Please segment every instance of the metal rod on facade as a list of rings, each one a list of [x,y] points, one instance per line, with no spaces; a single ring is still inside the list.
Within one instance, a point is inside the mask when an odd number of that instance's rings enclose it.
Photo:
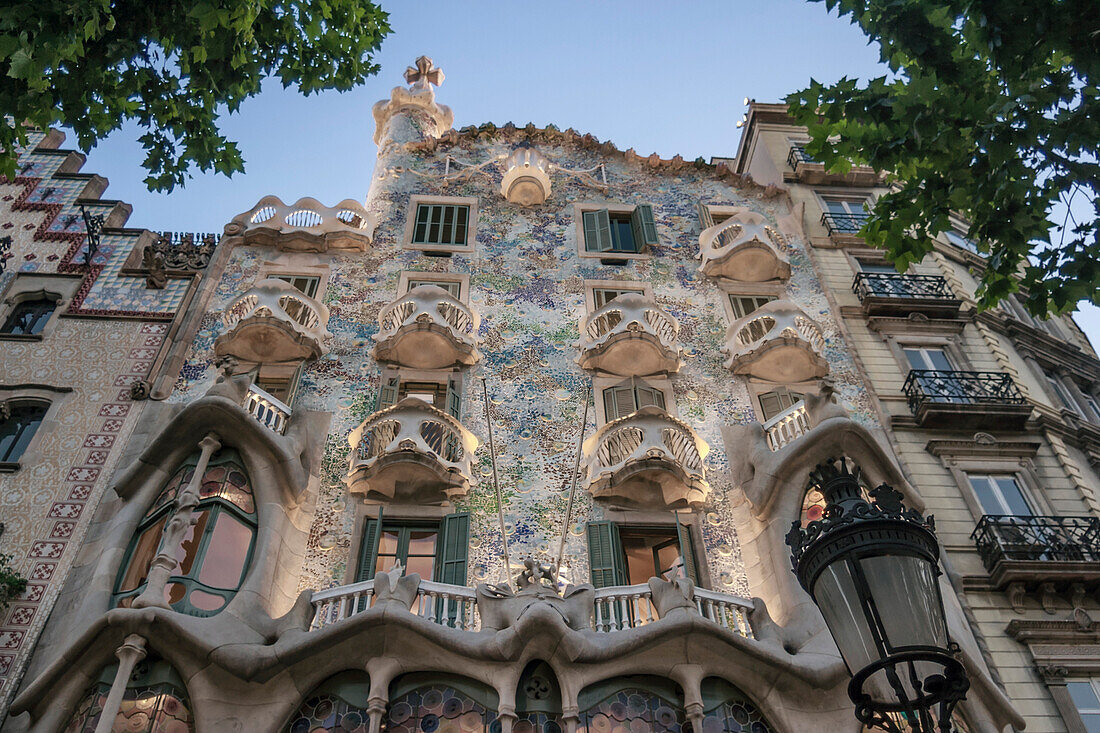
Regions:
[[[565,517],[562,529],[562,533],[556,562],[559,574],[563,559],[566,540],[570,525],[578,479],[584,435],[592,390],[592,386],[590,382],[586,388],[583,415],[579,433],[574,469],[568,499]]]
[[[492,427],[487,390],[486,378],[481,377],[485,414],[488,431],[488,441],[490,452],[494,489],[497,503],[497,510],[503,548],[502,553],[505,564],[505,581],[509,580],[511,571],[508,544],[502,505],[502,496],[499,486]]]

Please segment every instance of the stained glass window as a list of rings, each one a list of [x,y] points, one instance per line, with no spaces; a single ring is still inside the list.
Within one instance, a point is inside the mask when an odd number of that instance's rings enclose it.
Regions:
[[[111,729],[112,733],[193,733],[194,721],[183,682],[166,661],[148,657],[136,666],[125,692],[117,715]],[[106,668],[100,678],[81,700],[65,728],[63,733],[93,733],[98,725],[109,691],[117,670],[117,664]]]
[[[659,694],[655,691],[641,687],[621,687],[594,704],[588,705],[581,714],[579,730],[585,733],[633,733],[638,730],[656,733],[685,733],[685,716],[681,703],[672,699],[672,689]]]
[[[367,710],[370,686],[368,676],[363,671],[348,671],[330,677],[307,697],[284,729],[284,733],[367,733],[370,726]]]
[[[165,590],[166,600],[175,610],[197,616],[210,616],[221,610],[235,594],[243,579],[254,543],[256,524],[255,502],[248,478],[236,452],[225,448],[211,459],[200,483],[198,504],[193,511],[194,522],[176,552],[176,564]],[[129,607],[145,588],[150,566],[159,551],[162,532],[173,512],[176,495],[193,477],[197,456],[192,456],[170,479],[139,525],[116,585],[115,595],[118,607]]]
[[[702,725],[702,733],[773,733],[774,729],[770,726],[757,706],[752,702],[738,689],[724,680],[716,678],[704,679],[701,689],[704,705],[704,717]]]
[[[486,688],[476,695],[478,689],[461,689],[443,684],[431,684],[417,688],[391,699],[385,729],[389,733],[499,733],[500,725],[496,721],[496,694]],[[472,681],[463,688],[482,687]],[[533,729],[528,728],[526,733],[533,733]]]

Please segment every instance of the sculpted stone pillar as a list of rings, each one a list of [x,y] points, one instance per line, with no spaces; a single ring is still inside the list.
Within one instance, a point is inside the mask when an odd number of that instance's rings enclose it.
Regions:
[[[210,433],[199,442],[201,453],[191,479],[185,487],[178,491],[173,504],[173,509],[163,531],[158,553],[150,565],[146,587],[133,604],[134,608],[157,606],[167,608],[164,591],[169,577],[177,562],[177,553],[189,530],[196,521],[193,510],[199,502],[199,491],[204,473],[213,453],[222,446],[216,433]]]
[[[129,635],[116,651],[116,655],[119,660],[119,666],[106,700],[94,733],[111,733],[120,708],[125,689],[136,664],[145,658],[146,654],[145,646],[146,640],[138,635]]]
[[[372,695],[368,700],[368,704],[367,711],[369,719],[369,733],[380,733],[381,729],[382,718],[388,702],[386,698],[378,697]]]

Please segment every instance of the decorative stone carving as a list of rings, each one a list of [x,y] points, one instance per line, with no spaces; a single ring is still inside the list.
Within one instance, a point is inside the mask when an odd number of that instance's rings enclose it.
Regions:
[[[374,577],[374,586],[375,606],[380,606],[386,604],[394,604],[406,610],[410,609],[417,596],[421,578],[418,573],[403,574],[405,568],[398,560],[390,570],[376,573]]]
[[[792,383],[822,377],[828,373],[829,366],[824,357],[825,340],[820,327],[797,306],[788,300],[777,300],[767,304],[731,324],[726,333],[726,345],[721,349],[728,357],[724,365],[735,373],[779,383]]]
[[[205,269],[209,263],[219,242],[219,235],[210,233],[161,232],[154,243],[147,248],[163,258],[164,266],[169,272],[195,273]]]
[[[389,100],[379,100],[372,109],[376,125],[373,141],[379,145],[384,137],[389,137],[393,142],[402,143],[438,136],[453,126],[454,116],[450,108],[436,102],[433,87],[443,84],[445,76],[441,69],[435,67],[430,57],[421,56],[416,59],[415,67],[408,67],[404,75],[409,87],[393,87]],[[405,119],[399,127],[394,118],[400,112],[412,112],[423,125],[423,129],[418,130],[411,120]]]
[[[1010,603],[1016,613],[1023,614],[1025,610],[1025,604],[1026,590],[1024,584],[1020,582],[1009,583],[1006,589],[1006,593]]]
[[[629,415],[607,423],[585,441],[582,446],[587,472],[587,488],[594,497],[606,499],[615,504],[638,508],[697,508],[703,505],[710,491],[703,462],[709,452],[709,446],[687,425],[656,406],[647,406]]]
[[[129,393],[132,400],[139,401],[148,399],[151,391],[151,384],[146,380],[138,380],[132,383],[131,382]]]
[[[767,222],[764,216],[756,212],[742,211],[719,223],[705,229],[700,235],[700,270],[707,276],[747,282],[760,282],[777,279],[784,280],[790,278],[791,268],[788,258],[780,251],[778,234]]]
[[[679,577],[668,580],[657,577],[651,577],[647,582],[652,595],[652,601],[660,618],[668,618],[671,614],[686,613],[699,614],[694,599],[694,584],[689,578]]]
[[[228,331],[215,340],[215,353],[219,356],[230,355],[246,361],[258,363],[276,363],[315,359],[324,353],[323,341],[331,336],[326,327],[329,315],[328,308],[318,301],[307,296],[288,282],[274,278],[267,278],[259,282],[232,302],[226,309],[223,319]]]
[[[420,285],[383,307],[379,315],[380,331],[374,336],[376,343],[372,353],[375,359],[417,369],[440,369],[458,365],[471,366],[481,359],[477,349],[480,318],[477,313],[436,285]]]
[[[680,368],[679,322],[656,304],[652,297],[635,293],[628,293],[617,297],[583,319],[580,326],[581,338],[574,344],[580,351],[577,361],[581,368],[595,370],[619,376],[645,376],[661,373],[676,373]]]
[[[1052,615],[1056,614],[1057,610],[1055,604],[1058,596],[1055,584],[1051,582],[1046,582],[1039,585],[1040,601],[1043,609],[1047,614]]]
[[[515,591],[507,583],[495,585],[481,584],[477,586],[476,595],[482,630],[501,631],[514,625],[534,606],[547,607],[560,616],[570,628],[577,630],[590,628],[596,590],[591,584],[569,585],[560,596],[556,589],[541,582],[532,582]]]
[[[521,145],[503,163],[505,170],[501,183],[501,193],[506,200],[524,208],[542,204],[550,196],[551,182],[549,175],[550,163],[539,151],[527,145]]]
[[[278,196],[269,195],[260,199],[251,209],[236,216],[225,228],[225,235],[241,235],[245,243],[276,247],[284,251],[324,252],[332,250],[364,251],[373,240],[377,219],[355,200],[345,199],[330,209],[311,197],[301,198],[290,205],[284,204]]]
[[[168,278],[164,254],[159,253],[153,246],[147,246],[142,253],[143,267],[147,270],[146,277],[146,287],[149,289],[162,289],[166,286]]]

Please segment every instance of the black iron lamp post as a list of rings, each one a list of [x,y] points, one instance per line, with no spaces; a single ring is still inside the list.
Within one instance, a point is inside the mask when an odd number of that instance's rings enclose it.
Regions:
[[[803,528],[797,520],[787,537],[796,575],[822,613],[852,675],[848,690],[859,720],[866,725],[898,733],[908,730],[923,733],[952,731],[952,710],[964,698],[970,682],[955,655],[958,646],[948,639],[946,619],[938,582],[938,548],[933,519],[903,505],[901,493],[884,483],[868,492],[871,502],[864,498],[857,465],[851,471],[843,458],[819,464],[810,475],[811,486],[819,489],[827,501],[822,518]]]

